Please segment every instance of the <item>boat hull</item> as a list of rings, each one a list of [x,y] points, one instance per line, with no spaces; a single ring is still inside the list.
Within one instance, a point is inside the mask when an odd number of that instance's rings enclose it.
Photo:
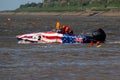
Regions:
[[[16,36],[18,41],[22,41],[20,42],[25,41],[23,42],[27,41],[25,42],[36,43],[61,43],[59,44],[68,43],[89,43],[91,41],[91,37],[83,36],[77,36],[65,34],[62,34],[54,32],[36,32],[38,33],[33,33],[20,35]]]

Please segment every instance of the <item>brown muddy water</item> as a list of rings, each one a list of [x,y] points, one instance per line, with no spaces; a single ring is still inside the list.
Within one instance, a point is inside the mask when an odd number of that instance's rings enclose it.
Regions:
[[[89,17],[69,16],[37,16],[5,15],[0,15],[0,80],[120,80],[120,17]],[[61,25],[67,25],[71,27],[71,29],[73,29],[75,34],[78,35],[83,34],[90,35],[91,31],[92,31],[98,28],[103,28],[107,34],[107,38],[105,43],[100,47],[99,48],[95,45],[91,47],[89,44],[18,44],[16,39],[16,35],[27,33],[42,31],[49,31],[53,29],[57,21],[61,21]]]

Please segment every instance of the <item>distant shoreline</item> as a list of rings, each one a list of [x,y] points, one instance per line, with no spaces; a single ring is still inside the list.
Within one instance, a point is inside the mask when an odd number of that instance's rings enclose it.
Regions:
[[[120,10],[116,10],[104,11],[95,11],[85,10],[87,11],[74,12],[76,11],[72,12],[0,12],[0,15],[24,15],[37,16],[87,16],[85,17],[89,16],[87,17],[92,16],[112,16],[110,17],[115,16],[120,16]]]

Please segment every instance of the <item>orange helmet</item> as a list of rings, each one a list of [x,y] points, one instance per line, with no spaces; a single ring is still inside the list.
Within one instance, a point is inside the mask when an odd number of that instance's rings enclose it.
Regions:
[[[70,32],[70,28],[68,27],[66,27],[65,31],[68,32]]]
[[[68,26],[63,25],[62,29],[63,28],[64,29]]]

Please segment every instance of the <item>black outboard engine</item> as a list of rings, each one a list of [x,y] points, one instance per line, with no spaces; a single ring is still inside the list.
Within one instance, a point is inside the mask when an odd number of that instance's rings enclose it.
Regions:
[[[97,41],[104,42],[106,38],[106,34],[103,29],[100,28],[98,29],[97,30],[92,32],[92,36],[95,41]]]

